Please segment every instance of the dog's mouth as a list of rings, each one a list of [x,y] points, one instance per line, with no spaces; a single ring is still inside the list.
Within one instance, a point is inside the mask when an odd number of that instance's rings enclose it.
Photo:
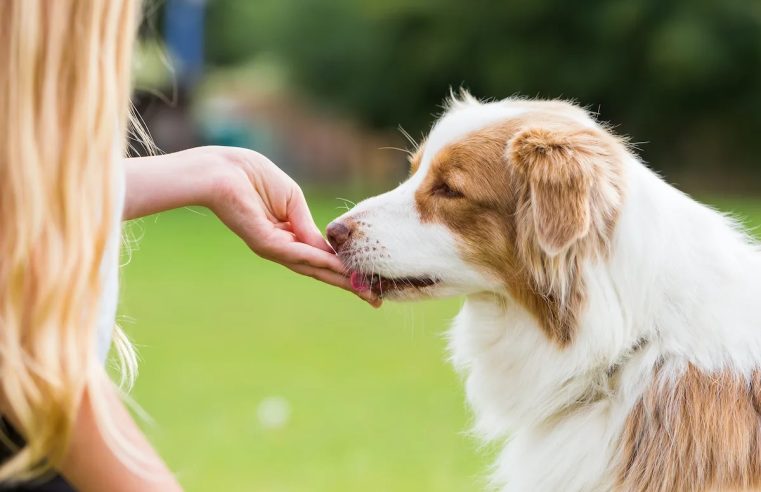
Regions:
[[[378,274],[370,274],[356,271],[351,273],[351,283],[353,288],[358,291],[370,290],[380,298],[391,293],[408,289],[421,289],[435,285],[439,280],[430,277],[422,276],[417,276],[390,278],[382,276]]]

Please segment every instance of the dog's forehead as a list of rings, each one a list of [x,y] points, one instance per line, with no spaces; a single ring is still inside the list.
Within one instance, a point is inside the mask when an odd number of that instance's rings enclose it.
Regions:
[[[448,112],[435,124],[428,137],[422,158],[421,166],[427,164],[444,148],[463,139],[472,133],[490,126],[516,117],[526,112],[526,109],[505,104],[491,103],[485,104],[472,105],[462,108],[455,109]]]
[[[528,113],[537,113],[554,114],[574,121],[586,127],[596,127],[596,122],[586,111],[568,102],[556,100],[550,101],[539,101],[511,99],[486,103],[480,102],[473,99],[468,99],[461,101],[455,101],[433,127],[426,140],[417,171],[407,183],[414,186],[420,184],[430,169],[436,157],[442,150],[451,145],[482,129],[516,118]]]
[[[416,184],[422,180],[428,171],[437,154],[450,145],[463,139],[472,133],[490,126],[516,117],[526,112],[527,108],[507,104],[503,102],[487,103],[474,103],[462,104],[448,110],[436,123],[427,137],[421,158],[420,165],[418,170],[411,181]]]

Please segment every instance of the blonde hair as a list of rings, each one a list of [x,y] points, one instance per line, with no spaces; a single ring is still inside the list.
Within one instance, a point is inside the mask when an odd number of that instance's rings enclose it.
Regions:
[[[25,444],[0,469],[0,481],[26,480],[47,472],[62,461],[85,390],[102,432],[118,444],[120,434],[109,422],[105,401],[105,370],[97,355],[95,339],[102,286],[101,267],[116,221],[117,180],[126,139],[131,83],[131,60],[140,0],[1,0],[0,9],[0,219],[0,407],[25,438]],[[117,344],[130,361],[129,344]]]

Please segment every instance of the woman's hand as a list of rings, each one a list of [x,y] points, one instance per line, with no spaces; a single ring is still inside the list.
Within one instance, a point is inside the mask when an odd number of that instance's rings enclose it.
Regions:
[[[259,256],[281,264],[296,272],[354,292],[343,265],[323,237],[315,224],[301,189],[292,179],[263,155],[247,149],[215,147],[208,150],[220,152],[223,160],[228,164],[222,166],[211,189],[208,205],[226,225],[243,239]],[[380,300],[371,295],[355,293],[373,305],[380,305]]]
[[[355,293],[375,307],[379,306],[381,301],[370,292],[356,292],[352,288],[343,266],[331,248],[323,238],[314,222],[301,190],[295,182],[263,155],[247,149],[227,147],[201,147],[167,155],[127,160],[127,193],[124,216],[128,219],[186,205],[202,205],[209,208],[259,256],[281,264],[296,272]]]

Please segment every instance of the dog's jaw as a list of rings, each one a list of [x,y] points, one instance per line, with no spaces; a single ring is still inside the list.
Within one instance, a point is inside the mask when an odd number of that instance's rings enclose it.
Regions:
[[[339,251],[339,256],[349,270],[366,277],[368,281],[374,276],[382,276],[394,287],[377,292],[389,300],[413,300],[435,297],[443,297],[468,294],[497,287],[496,282],[488,279],[481,272],[461,259],[455,234],[443,225],[435,223],[423,223],[415,206],[414,193],[418,185],[414,177],[394,190],[359,203],[352,210],[336,219],[351,225],[352,231],[352,241]],[[415,278],[421,282],[408,281]]]

